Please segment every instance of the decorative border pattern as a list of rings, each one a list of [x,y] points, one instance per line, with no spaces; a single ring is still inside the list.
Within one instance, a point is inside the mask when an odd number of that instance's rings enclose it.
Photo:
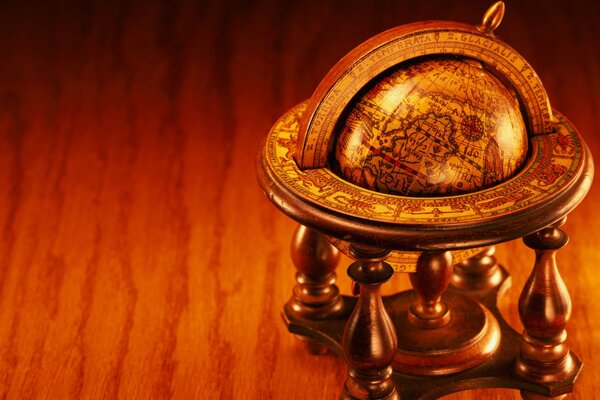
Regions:
[[[444,197],[402,197],[372,191],[359,187],[340,178],[327,168],[300,170],[294,160],[294,156],[300,120],[306,108],[306,103],[302,103],[286,113],[277,121],[269,134],[265,148],[268,166],[278,180],[301,200],[329,210],[368,222],[375,221],[397,224],[418,225],[476,223],[532,208],[551,199],[571,184],[582,170],[583,158],[582,141],[573,126],[561,115],[557,113],[556,131],[548,134],[530,136],[531,152],[528,163],[516,176],[509,180],[486,190],[460,195]]]

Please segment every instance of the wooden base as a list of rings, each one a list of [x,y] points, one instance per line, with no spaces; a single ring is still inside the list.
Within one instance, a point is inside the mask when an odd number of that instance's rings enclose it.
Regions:
[[[405,291],[397,295],[393,301],[387,303],[389,313],[393,316],[399,344],[397,354],[393,365],[394,371],[414,375],[429,375],[433,376],[457,373],[479,364],[487,359],[497,348],[500,342],[500,330],[499,325],[492,313],[478,302],[464,295],[451,292],[446,293],[443,297],[444,302],[451,305],[452,316],[447,324],[438,328],[426,329],[415,326],[409,321],[410,314],[406,307],[415,301],[414,291]]]
[[[531,399],[537,395],[560,398],[563,394],[571,392],[582,366],[578,358],[571,352],[573,367],[570,373],[558,382],[543,383],[530,381],[518,375],[514,368],[520,351],[521,335],[514,330],[504,321],[497,308],[497,299],[510,283],[510,278],[504,269],[500,266],[502,277],[499,284],[487,289],[469,290],[450,286],[445,297],[451,307],[454,298],[464,295],[474,301],[481,303],[497,322],[500,334],[500,342],[497,349],[484,360],[471,368],[449,375],[428,376],[424,375],[411,375],[399,372],[396,365],[393,377],[398,392],[403,399],[426,400],[436,399],[447,394],[464,390],[482,388],[511,388],[520,390]],[[355,297],[343,296],[338,314],[328,319],[318,320],[310,320],[298,317],[287,304],[283,311],[283,318],[291,333],[307,337],[325,345],[342,357],[342,336],[347,320],[354,309],[357,301]],[[402,336],[407,324],[401,322],[402,310],[406,310],[414,299],[413,290],[382,298],[384,305],[395,325],[398,336]],[[397,359],[402,357],[402,348]]]

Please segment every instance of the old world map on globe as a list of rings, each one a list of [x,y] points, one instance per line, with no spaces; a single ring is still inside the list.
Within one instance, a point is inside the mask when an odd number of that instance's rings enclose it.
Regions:
[[[341,400],[435,399],[455,391],[486,387],[519,388],[524,399],[559,398],[571,390],[582,364],[565,344],[565,325],[570,313],[570,299],[556,267],[555,252],[566,244],[569,236],[559,228],[588,191],[593,177],[592,157],[574,126],[551,106],[542,82],[526,60],[493,33],[503,18],[504,2],[492,4],[478,26],[444,21],[427,21],[400,26],[381,33],[353,49],[328,72],[309,99],[288,110],[273,126],[258,159],[258,180],[273,205],[300,224],[292,237],[291,256],[297,271],[293,294],[281,313],[288,329],[308,343],[328,347],[344,357],[349,369]],[[518,301],[523,333],[514,332],[498,312],[497,300],[507,287],[510,276],[494,257],[494,245],[519,238],[536,253],[535,265]],[[334,280],[339,251],[354,259],[347,272],[353,282],[352,294],[359,297],[341,296]],[[382,298],[380,288],[395,272],[408,272],[413,289]]]
[[[358,100],[349,113],[337,140],[334,163],[341,176],[359,186],[386,193],[408,196],[450,195],[469,192],[492,186],[509,178],[523,165],[527,155],[527,133],[516,97],[476,60],[444,57],[426,60],[398,68],[378,81]]]
[[[359,231],[365,230],[364,237],[382,239],[381,229],[389,229],[394,247],[400,236],[391,231],[417,228],[423,231],[422,239],[427,241],[464,228],[472,234],[474,224],[489,226],[503,223],[505,217],[519,215],[536,210],[571,187],[585,161],[578,133],[560,113],[553,111],[540,79],[523,57],[493,34],[499,15],[493,13],[479,26],[441,21],[404,25],[382,33],[353,50],[336,65],[321,82],[310,99],[292,108],[277,121],[269,134],[261,161],[271,182],[275,182],[301,206],[298,214],[274,199],[294,219],[305,213],[325,221],[334,217],[344,220],[330,223],[328,240],[349,255],[349,246]],[[421,249],[410,233],[402,243],[403,250],[394,250],[388,260],[397,271],[413,272]],[[468,247],[449,234],[447,243],[456,264],[481,251],[477,246]],[[351,235],[341,234],[347,217],[358,230]]]

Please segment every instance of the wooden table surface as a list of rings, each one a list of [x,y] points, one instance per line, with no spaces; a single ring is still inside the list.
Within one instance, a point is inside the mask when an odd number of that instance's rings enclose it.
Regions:
[[[448,19],[478,24],[487,3],[478,1],[380,1],[230,2],[106,1],[0,2],[0,399],[335,399],[339,394],[347,371],[343,363],[333,356],[310,357],[285,328],[278,313],[292,291],[294,270],[289,258],[289,239],[295,225],[273,207],[262,194],[255,180],[254,158],[272,122],[288,108],[308,97],[329,68],[350,49],[377,32],[403,23],[426,19]],[[596,156],[600,158],[600,9],[596,2],[508,1],[505,19],[497,32],[531,62],[545,84],[553,105],[573,120]],[[598,183],[565,225],[572,241],[557,257],[574,304],[568,342],[586,364],[572,399],[593,399],[600,390],[600,250],[600,220],[596,209],[600,199]],[[513,285],[500,305],[503,313],[515,328],[520,329],[515,302],[534,260],[521,241],[498,246],[498,258],[512,273]],[[483,390],[448,396],[452,399],[518,399],[516,391]],[[408,286],[406,275],[397,275],[385,290],[389,293]],[[344,266],[338,270],[341,291],[350,292]]]

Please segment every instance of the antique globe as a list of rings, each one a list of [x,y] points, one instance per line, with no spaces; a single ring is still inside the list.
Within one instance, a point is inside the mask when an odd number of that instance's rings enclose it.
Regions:
[[[455,391],[487,387],[522,389],[523,398],[560,398],[571,390],[583,364],[564,342],[571,304],[554,255],[569,239],[560,226],[589,190],[593,176],[593,158],[576,129],[561,113],[552,108],[542,82],[527,60],[495,34],[505,10],[501,0],[490,7],[479,25],[430,20],[396,27],[377,35],[356,47],[329,70],[310,98],[289,110],[274,123],[258,156],[258,180],[271,203],[299,224],[292,237],[291,257],[297,271],[294,289],[281,314],[288,328],[315,354],[330,348],[347,362],[348,374],[340,398],[344,400],[433,399]],[[494,245],[520,238],[536,253],[535,263],[519,299],[519,314],[524,329],[518,333],[503,320],[496,303],[510,283],[508,271],[494,258]],[[353,281],[352,296],[342,296],[335,282],[340,251],[353,259],[346,272]],[[408,273],[412,289],[382,297],[380,287],[396,272]]]
[[[516,95],[477,60],[454,57],[437,57],[408,63],[385,73],[369,86],[365,93],[355,99],[342,125],[335,147],[335,156],[331,161],[333,169],[344,179],[367,189],[401,196],[435,196],[459,194],[490,187],[511,177],[520,169],[526,159],[528,146],[527,132]]]

